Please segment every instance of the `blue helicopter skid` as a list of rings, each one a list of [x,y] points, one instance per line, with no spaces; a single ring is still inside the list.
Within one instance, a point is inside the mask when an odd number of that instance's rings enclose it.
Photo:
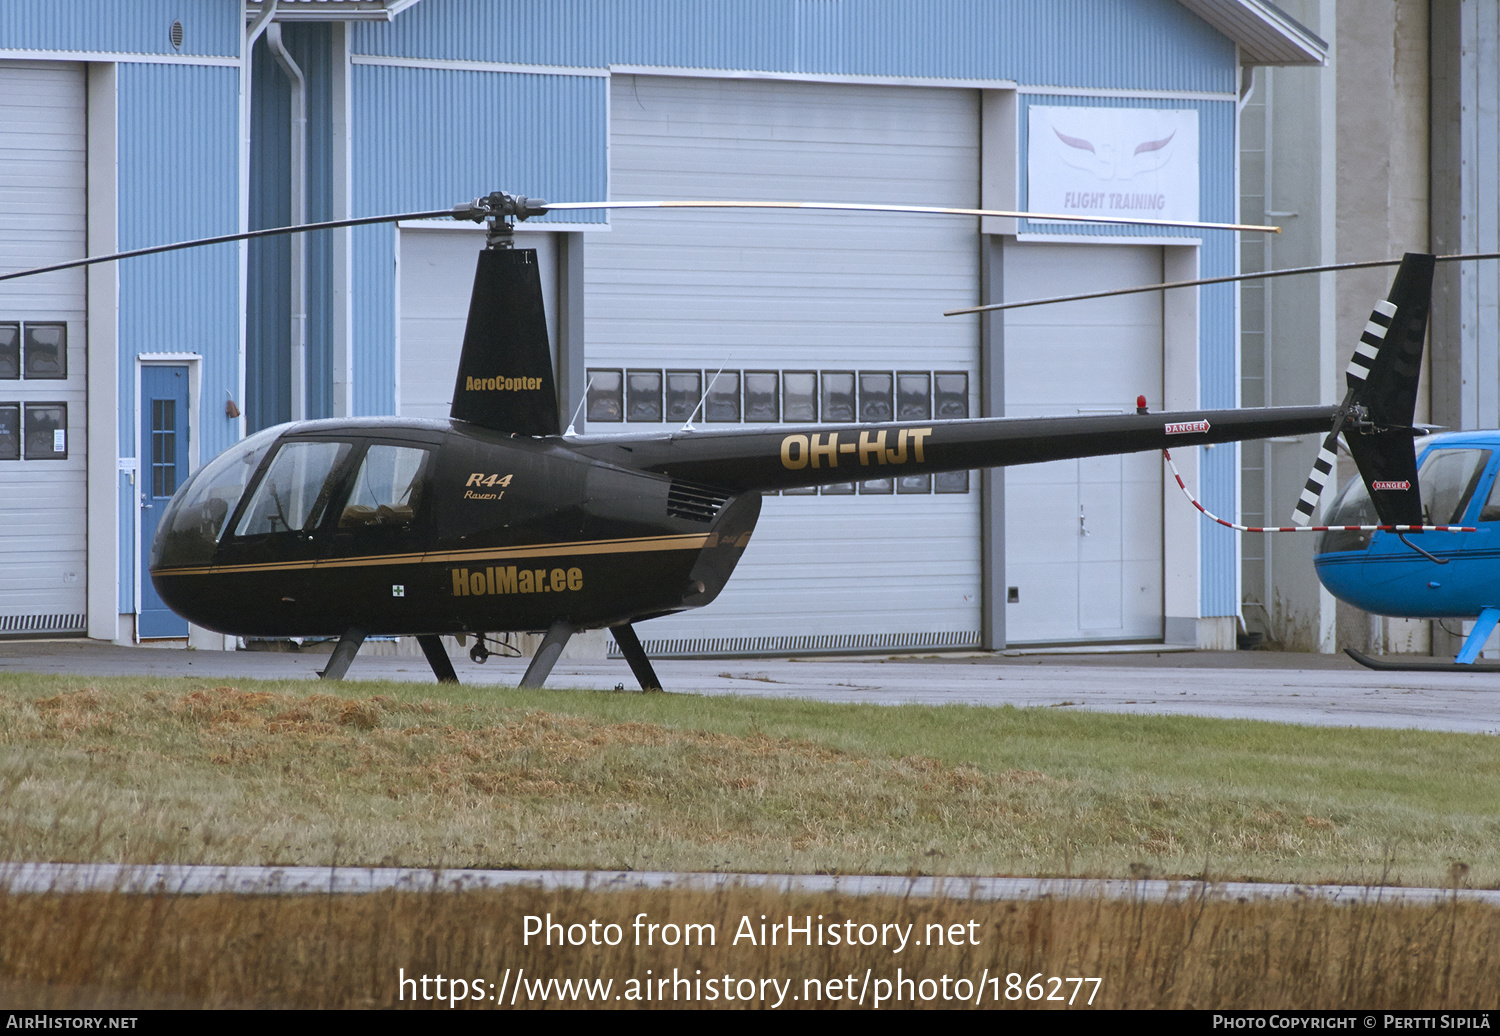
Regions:
[[[1500,673],[1500,664],[1465,663],[1432,661],[1428,662],[1416,661],[1390,661],[1371,657],[1351,648],[1346,648],[1345,653],[1359,664],[1373,670],[1388,671],[1491,672]]]

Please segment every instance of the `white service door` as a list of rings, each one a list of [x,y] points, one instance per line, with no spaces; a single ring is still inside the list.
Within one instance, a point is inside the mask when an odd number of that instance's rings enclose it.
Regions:
[[[1162,460],[1156,452],[1015,466],[1006,470],[1006,580],[1018,599],[1006,606],[1008,644],[1159,639],[1163,634]],[[1142,393],[1154,411],[1162,408],[1162,306],[1158,294],[1142,294],[1007,312],[1004,330],[1006,415],[1015,417],[1129,413]],[[1017,300],[1160,282],[1162,270],[1161,248],[1147,246],[1009,243],[1005,247],[1004,291],[1007,299]]]
[[[598,368],[737,370],[961,371],[970,373],[970,414],[977,414],[978,321],[942,318],[942,310],[978,301],[978,237],[974,219],[792,211],[615,211],[610,232],[589,235],[585,247],[587,365]],[[611,195],[616,200],[690,198],[808,200],[974,207],[978,200],[978,92],[969,90],[617,75],[611,94]],[[749,547],[723,594],[709,607],[643,623],[638,632],[652,654],[978,645],[980,538],[978,478],[964,494],[769,496]],[[667,428],[665,424],[593,423],[589,433]]]
[[[0,371],[0,425],[18,419],[23,440],[20,459],[0,459],[0,634],[84,632],[86,626],[86,299],[83,269],[0,283],[0,335],[20,324],[22,369]],[[86,87],[82,64],[0,62],[0,273],[75,259],[86,253]],[[51,362],[26,364],[25,328],[61,324],[66,328],[66,369]],[[64,406],[66,428],[50,428]],[[14,427],[0,438],[10,445]]]

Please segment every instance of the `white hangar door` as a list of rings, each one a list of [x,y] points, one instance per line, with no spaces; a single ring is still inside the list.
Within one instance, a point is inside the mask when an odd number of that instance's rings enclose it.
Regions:
[[[86,628],[86,384],[85,275],[81,269],[0,284],[0,636],[19,633],[83,633]],[[63,261],[85,254],[86,148],[84,68],[79,64],[0,62],[0,271],[11,271]]]
[[[887,386],[905,383],[912,410],[936,405],[940,375],[946,412],[977,412],[977,322],[941,318],[941,310],[978,299],[977,229],[972,219],[834,212],[615,211],[610,233],[589,236],[585,253],[587,286],[586,337],[589,369],[619,373],[649,397],[653,377],[711,380],[722,367],[724,396],[696,424],[707,429],[746,427],[788,417],[774,391],[797,393],[817,379],[819,418],[834,432],[840,421],[891,409]],[[616,75],[611,92],[611,194],[617,200],[688,198],[809,200],[973,206],[978,203],[977,91],[743,80]],[[961,476],[938,493],[931,479],[894,480],[826,494],[768,496],[750,546],[721,597],[708,607],[644,623],[638,632],[652,654],[976,645],[979,631],[979,499],[977,479]],[[614,412],[618,423],[590,419],[589,433],[681,427],[647,397]]]
[[[446,420],[449,416],[478,254],[484,244],[485,232],[470,228],[450,229],[402,228],[400,232],[398,269],[400,314],[399,321],[397,412],[402,416]],[[524,232],[516,234],[516,247],[537,249],[549,335],[556,356],[556,244],[552,233]]]
[[[1011,467],[1006,472],[1006,581],[1017,600],[1007,605],[1007,641],[1011,644],[1160,639],[1164,633],[1162,494],[1162,459],[1156,452]],[[1020,417],[1133,412],[1137,394],[1144,394],[1153,410],[1161,409],[1163,346],[1160,296],[1148,294],[1010,311],[1004,326],[1006,415]],[[1005,249],[1004,288],[1007,299],[1025,299],[1159,282],[1163,271],[1160,247],[1008,242]]]

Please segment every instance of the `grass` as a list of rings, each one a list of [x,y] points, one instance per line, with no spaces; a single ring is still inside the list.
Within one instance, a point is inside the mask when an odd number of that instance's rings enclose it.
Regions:
[[[502,989],[518,990],[515,1007],[559,1006],[557,988],[539,992],[534,984],[554,979],[611,981],[608,991],[568,1002],[580,1006],[765,1007],[855,1007],[877,1007],[957,1007],[983,985],[983,1007],[1065,1007],[1065,1002],[1027,998],[1026,983],[1034,977],[1033,996],[1074,997],[1073,1009],[1093,1008],[1384,1009],[1493,1007],[1500,952],[1500,910],[1452,901],[1425,908],[1295,902],[1153,904],[1088,900],[994,903],[780,895],[763,891],[560,893],[517,889],[492,893],[277,897],[95,894],[0,896],[0,1001],[17,1008],[400,1007],[496,1007]],[[908,947],[735,944],[743,918],[757,929],[762,917],[912,926]],[[620,946],[547,946],[540,937],[525,938],[527,915],[559,922],[618,924]],[[714,925],[713,944],[637,947],[631,921],[640,913],[651,923]],[[671,985],[672,977],[732,984],[743,1000],[709,999],[714,986]],[[931,945],[929,925],[960,926],[960,945]],[[644,982],[665,979],[647,1002]],[[420,984],[439,975],[464,985]],[[1050,979],[1099,978],[1098,984]]]
[[[308,683],[4,675],[0,687],[0,855],[25,860],[1008,874],[1207,876],[1228,879],[1446,884],[1459,867],[1475,886],[1499,886],[1500,760],[1491,737],[1427,732],[1298,727],[1257,722],[967,707],[882,707],[755,699],[348,683],[312,693]]]

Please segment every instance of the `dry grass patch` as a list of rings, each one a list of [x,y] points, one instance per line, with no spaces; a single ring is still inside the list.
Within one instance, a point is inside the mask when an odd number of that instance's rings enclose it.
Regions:
[[[957,1008],[985,980],[982,1007],[1063,1007],[1062,1002],[1027,999],[1024,983],[1039,975],[1034,993],[1076,998],[1074,1009],[1099,1008],[1384,1009],[1492,1007],[1500,953],[1500,911],[1463,902],[1421,908],[1298,902],[1152,904],[1095,900],[986,903],[778,893],[732,888],[717,893],[504,891],[491,893],[272,897],[91,894],[0,896],[0,995],[10,1007],[408,1007],[450,1009],[420,977],[462,978],[458,1007],[494,1008],[489,997],[525,978],[516,1006],[560,1005],[555,979],[611,983],[571,1002],[580,1006],[766,1007],[852,1007],[870,971],[865,1007],[897,994],[897,968],[910,985],[881,1006]],[[744,919],[779,921],[910,925],[911,942],[898,953],[890,946],[753,945],[734,941]],[[566,924],[619,924],[621,945],[547,946],[540,937],[523,938],[527,914]],[[658,987],[649,1004],[643,998],[648,969],[653,977],[728,978],[756,992],[750,1001],[687,1000],[689,987]],[[656,923],[712,925],[713,939],[700,945],[636,946],[631,923],[639,913]],[[957,944],[933,945],[930,925],[965,933]],[[1051,977],[1098,977],[1098,986],[1050,982]],[[401,975],[413,980],[402,998]]]
[[[796,871],[1193,876],[1444,884],[1453,860],[1470,867],[1464,882],[1480,886],[1500,884],[1497,758],[1493,738],[1403,731],[1331,730],[1188,718],[1061,713],[1055,710],[850,706],[806,702],[349,683],[333,689],[302,683],[0,676],[0,857],[34,860]]]

